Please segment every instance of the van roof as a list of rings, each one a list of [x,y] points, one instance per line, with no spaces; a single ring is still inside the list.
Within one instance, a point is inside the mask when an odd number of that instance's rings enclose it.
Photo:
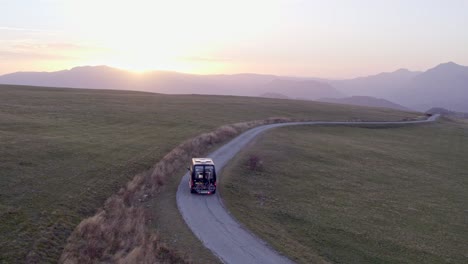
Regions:
[[[192,158],[192,164],[195,165],[214,165],[214,163],[212,159],[210,158]]]

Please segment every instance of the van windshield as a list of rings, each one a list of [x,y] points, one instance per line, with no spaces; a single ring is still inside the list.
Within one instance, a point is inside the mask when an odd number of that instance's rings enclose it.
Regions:
[[[214,166],[210,165],[196,165],[195,167],[194,165],[195,178],[198,179],[214,180],[215,178],[215,170]]]

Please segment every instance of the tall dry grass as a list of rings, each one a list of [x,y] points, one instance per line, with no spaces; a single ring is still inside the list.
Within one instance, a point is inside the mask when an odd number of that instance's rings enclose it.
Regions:
[[[193,157],[203,155],[214,145],[225,141],[251,128],[261,125],[295,121],[289,118],[271,118],[264,120],[253,121],[222,126],[211,132],[199,135],[182,143],[170,152],[149,171],[137,175],[115,194],[108,199],[103,207],[93,216],[84,220],[78,225],[69,238],[58,263],[181,263],[191,262],[185,255],[170,248],[160,242],[156,233],[147,226],[151,219],[144,202],[151,198],[167,180],[170,177]]]

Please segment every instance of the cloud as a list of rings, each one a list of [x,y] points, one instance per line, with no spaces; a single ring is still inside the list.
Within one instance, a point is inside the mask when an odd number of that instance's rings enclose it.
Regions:
[[[224,62],[231,61],[233,60],[229,58],[213,57],[207,57],[191,56],[187,56],[185,57],[181,57],[178,59],[189,61],[207,62]]]
[[[33,61],[44,60],[72,60],[83,59],[83,57],[87,57],[93,54],[104,52],[106,51],[104,48],[63,42],[42,42],[26,40],[16,40],[14,41],[6,41],[0,48],[0,59],[8,60],[12,61],[17,60],[29,60]]]
[[[64,51],[68,52],[73,51],[82,50],[80,51],[87,50],[95,50],[99,48],[95,47],[92,47],[92,46],[76,44],[63,42],[51,43],[32,42],[28,41],[22,41],[20,42],[15,42],[10,45],[12,49],[25,51],[30,50],[45,50]]]
[[[69,60],[76,59],[76,57],[69,56],[60,54],[40,53],[28,52],[20,52],[4,51],[0,51],[0,59],[5,60]]]
[[[0,26],[0,30],[13,31],[32,31],[34,32],[39,31],[41,30],[33,29],[24,28],[12,27],[8,27]]]
[[[31,28],[13,27],[0,26],[0,31],[9,31],[22,32],[45,33],[43,32],[54,33],[59,31],[49,30],[39,29]]]

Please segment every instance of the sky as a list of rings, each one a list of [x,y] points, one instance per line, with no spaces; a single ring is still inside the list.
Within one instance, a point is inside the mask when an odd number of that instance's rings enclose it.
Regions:
[[[235,73],[254,73],[331,78],[348,78],[392,71],[402,68],[414,70],[425,70],[443,62],[453,61],[459,64],[468,65],[468,0],[321,0],[237,0],[233,1],[213,0],[182,1],[178,0],[128,0],[0,0],[0,74],[21,71],[55,71],[83,65],[104,65],[135,71],[166,70],[200,74]]]

